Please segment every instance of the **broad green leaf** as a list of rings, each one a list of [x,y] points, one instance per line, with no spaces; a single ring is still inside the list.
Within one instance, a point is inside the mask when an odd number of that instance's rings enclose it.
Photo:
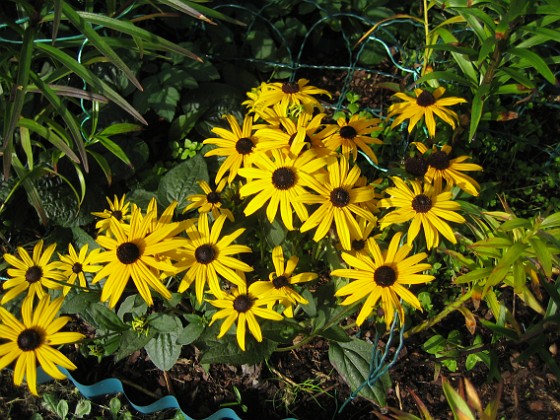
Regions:
[[[443,380],[443,390],[446,398],[453,414],[455,420],[476,420],[476,418],[471,411],[467,404],[457,392],[453,388],[447,380]]]
[[[89,321],[95,326],[112,331],[125,331],[129,329],[129,326],[128,326],[122,322],[114,311],[110,309],[102,303],[98,303],[90,305],[84,312],[87,316]]]
[[[155,312],[148,317],[149,325],[156,330],[161,333],[169,333],[181,331],[183,327],[181,320],[176,316],[168,314]]]
[[[142,86],[136,78],[132,71],[124,62],[120,57],[109,45],[105,43],[100,35],[94,30],[89,22],[86,22],[84,18],[69,5],[65,1],[62,6],[62,10],[64,15],[79,31],[85,35],[89,43],[95,47],[102,54],[113,64],[122,71],[129,80],[140,90],[142,90]]]
[[[91,405],[91,401],[82,399],[80,400],[79,400],[74,411],[74,416],[79,419],[79,418],[83,418],[90,415],[92,406]]]
[[[205,326],[203,321],[201,317],[196,315],[186,316],[186,317],[189,322],[187,326],[182,329],[178,334],[177,343],[183,345],[188,345],[192,343],[198,339],[204,330]]]
[[[373,356],[373,352],[380,350],[374,348],[374,345],[358,339],[353,339],[352,341],[345,343],[330,342],[328,355],[331,363],[349,386],[354,391],[361,387],[359,394],[383,407],[386,403],[386,394],[392,382],[387,372],[382,376],[373,384],[367,384],[371,374],[371,361]]]
[[[278,344],[265,338],[261,343],[257,342],[247,330],[246,343],[246,351],[241,350],[237,342],[234,334],[227,334],[218,341],[214,341],[204,340],[208,347],[208,349],[204,351],[200,359],[201,364],[209,364],[222,363],[239,365],[246,364],[254,364],[262,362],[268,358],[276,349]]]
[[[157,192],[158,202],[165,207],[169,205],[176,200],[179,204],[177,211],[181,211],[186,205],[188,196],[199,193],[198,181],[202,180],[209,181],[209,176],[205,160],[199,154],[190,159],[177,165],[162,177]]]
[[[138,27],[131,22],[121,19],[116,19],[98,14],[86,12],[77,12],[79,16],[87,22],[106,27],[129,35],[138,39],[152,42],[159,49],[177,53],[191,58],[198,61],[203,62],[200,58],[192,52],[157,35],[144,29]],[[139,90],[142,90],[138,83]],[[103,43],[102,39],[99,40]]]
[[[24,118],[20,118],[18,122],[18,126],[23,127],[34,132],[46,140],[67,156],[76,163],[80,162],[79,158],[67,144],[64,140],[59,137],[55,132],[31,119]]]
[[[84,313],[89,306],[99,303],[100,293],[91,291],[86,293],[79,292],[74,295],[70,292],[67,299],[64,300],[63,305],[61,309],[62,313],[71,314],[80,314]],[[78,229],[77,227],[72,229]]]
[[[267,229],[265,238],[267,242],[270,246],[272,248],[276,246],[281,245],[284,241],[286,237],[286,230],[283,225],[283,224],[278,221],[278,217],[271,223],[269,223],[268,220],[264,223],[264,228]]]
[[[352,340],[348,335],[344,329],[337,325],[334,325],[329,328],[319,332],[319,335],[331,341],[340,342],[338,343],[344,342],[348,342]]]
[[[143,348],[149,342],[155,337],[156,333],[154,330],[148,330],[147,334],[145,333],[139,333],[135,331],[131,330],[126,330],[120,334],[119,339],[119,346],[114,356],[116,361],[120,360]]]
[[[35,35],[35,31],[33,25],[29,25],[24,32],[23,40],[18,61],[18,69],[17,73],[14,98],[12,103],[6,104],[9,107],[8,116],[9,114],[7,126],[5,123],[5,130],[3,134],[3,171],[4,179],[8,179],[10,175],[10,170],[12,162],[13,140],[13,135],[22,111],[23,106],[29,79],[34,46],[33,42]]]
[[[438,334],[431,337],[422,345],[422,349],[429,354],[437,355],[441,353],[446,349],[447,339],[441,335]]]
[[[56,407],[56,411],[55,411],[57,415],[60,419],[66,419],[68,414],[69,410],[68,402],[64,399],[60,399]]]
[[[548,82],[552,84],[556,84],[556,78],[544,60],[537,54],[527,49],[521,48],[510,48],[507,52],[512,55],[516,56],[527,62],[545,78]]]
[[[155,337],[144,346],[147,353],[151,360],[160,370],[167,371],[171,369],[177,361],[181,351],[182,346],[176,343],[177,337],[177,333],[158,333]]]
[[[36,48],[62,64],[94,88],[101,94],[106,97],[142,123],[147,125],[146,120],[120,95],[113,89],[83,65],[70,56],[59,49],[45,44],[36,44]]]
[[[545,243],[537,236],[533,236],[530,240],[532,246],[534,250],[536,258],[538,259],[542,267],[544,272],[547,277],[552,277],[552,255]]]

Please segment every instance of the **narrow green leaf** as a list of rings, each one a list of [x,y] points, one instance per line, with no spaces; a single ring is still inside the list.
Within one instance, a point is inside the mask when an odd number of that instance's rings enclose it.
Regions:
[[[501,224],[498,230],[504,232],[508,232],[518,228],[523,228],[528,229],[532,227],[531,221],[528,220],[523,218],[514,218],[512,219],[507,221]]]
[[[62,138],[61,138],[52,130],[36,122],[36,121],[25,118],[21,118],[18,122],[18,126],[23,127],[34,132],[46,140],[67,156],[73,161],[80,164],[80,160],[78,157]]]
[[[508,247],[512,245],[512,239],[505,237],[492,237],[477,242],[471,245],[471,247],[477,249],[481,247],[485,247],[500,248]]]
[[[557,212],[546,217],[540,224],[541,229],[549,229],[553,228],[560,227],[560,212]]]
[[[62,8],[64,14],[75,27],[86,36],[87,40],[113,64],[122,71],[125,75],[139,90],[143,90],[142,86],[136,78],[134,74],[115,51],[107,44],[103,40],[101,36],[91,27],[90,23],[85,21],[71,6],[66,3],[63,3]]]
[[[537,54],[527,49],[519,48],[510,48],[507,52],[526,61],[536,70],[550,83],[554,85],[557,83],[556,78],[544,60]]]
[[[88,69],[69,55],[58,49],[46,44],[37,44],[36,48],[42,51],[65,66],[70,70],[80,77],[99,92],[142,123],[147,125],[146,120],[119,94]]]
[[[469,80],[455,72],[447,71],[435,71],[426,74],[418,79],[416,82],[417,85],[432,80],[436,80],[454,82],[458,84],[470,87],[473,87],[473,83],[469,83]]]
[[[30,170],[32,170],[34,165],[34,161],[31,142],[29,130],[23,126],[19,125],[20,138],[20,142],[26,156],[27,161],[27,165]]]
[[[540,263],[546,276],[551,278],[552,274],[552,255],[545,243],[537,236],[533,236],[530,240],[530,242],[534,250],[536,257]]]
[[[471,282],[475,282],[482,279],[489,277],[492,272],[493,268],[489,267],[487,268],[481,268],[474,270],[470,271],[470,272],[460,276],[454,280],[454,283],[459,284]]]
[[[107,161],[103,156],[96,152],[89,150],[88,151],[88,152],[95,160],[100,167],[104,174],[108,184],[111,185],[112,183],[112,171]]]
[[[150,42],[159,49],[177,53],[191,58],[197,61],[202,62],[200,57],[188,50],[180,46],[139,27],[128,21],[120,19],[116,19],[94,13],[84,12],[77,12],[79,16],[87,22],[102,26],[124,33],[141,40],[145,40]]]
[[[495,286],[502,282],[507,274],[512,268],[514,264],[523,254],[527,247],[526,245],[519,243],[515,243],[505,254],[499,262],[494,268],[485,285],[483,294],[491,287]]]
[[[17,175],[18,181],[14,187],[13,191],[15,191],[20,184],[24,187],[29,201],[36,211],[42,224],[46,225],[48,221],[39,193],[33,181],[34,177],[40,172],[36,167],[31,172],[23,166],[15,153],[12,158],[13,160],[13,167]]]
[[[476,420],[468,405],[458,393],[453,388],[447,380],[443,380],[443,390],[446,398],[453,414],[455,420]]]
[[[463,73],[468,79],[471,83],[478,84],[478,73],[471,61],[467,60],[460,54],[451,51],[451,54]],[[445,43],[449,44],[458,43],[457,38],[448,30],[444,28],[439,28],[437,31]]]
[[[469,138],[471,142],[474,138],[482,115],[482,113],[484,106],[484,102],[490,90],[490,86],[487,84],[482,84],[477,89],[472,101],[471,112],[471,118],[469,130]]]
[[[523,87],[525,87],[527,93],[530,92],[530,89],[535,89],[536,87],[535,83],[527,77],[525,73],[513,68],[507,66],[503,66],[498,72],[496,72],[495,78],[499,80],[502,73],[503,73],[517,82]],[[499,90],[501,86],[499,86],[498,89]]]
[[[459,9],[459,13],[465,18],[469,27],[476,35],[481,43],[490,36],[494,35],[496,29],[496,25],[493,20],[490,16],[480,9],[472,7],[470,8],[467,7]]]
[[[17,73],[14,100],[9,109],[8,116],[9,114],[8,123],[5,127],[3,138],[3,171],[4,179],[8,179],[12,162],[13,140],[13,135],[22,111],[28,83],[31,66],[33,52],[35,32],[33,26],[29,25],[26,29],[24,33],[20,54],[18,60],[18,69]]]
[[[52,28],[52,36],[51,34],[52,41],[52,45],[54,46],[56,42],[58,31],[60,24],[62,13],[62,0],[54,0],[53,2],[54,14]]]
[[[518,260],[514,263],[512,268],[513,278],[513,286],[515,294],[522,294],[526,286],[526,278],[527,278],[522,262]]]
[[[116,143],[112,140],[105,136],[97,135],[92,140],[98,141],[109,151],[115,156],[126,164],[130,167],[132,167],[132,163],[127,155],[121,147]]]
[[[233,18],[216,10],[203,6],[197,3],[189,2],[192,8],[202,13],[207,16],[211,17],[227,22],[242,26],[247,26],[247,24],[243,22]]]
[[[100,133],[100,135],[105,136],[111,136],[115,135],[128,133],[142,130],[142,127],[136,124],[126,123],[115,123],[103,129]]]

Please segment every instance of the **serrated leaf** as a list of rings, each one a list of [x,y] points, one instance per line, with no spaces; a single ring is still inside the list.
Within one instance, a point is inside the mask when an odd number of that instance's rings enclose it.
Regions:
[[[176,316],[168,314],[162,313],[152,313],[148,318],[149,325],[156,330],[161,333],[177,333],[183,329],[182,321]]]
[[[74,296],[69,295],[69,298],[64,300],[62,308],[62,312],[69,314],[83,314],[89,306],[96,304],[99,300],[100,296],[100,293],[91,291],[89,292],[82,292],[78,293]]]
[[[144,348],[152,361],[160,370],[166,371],[171,369],[176,362],[180,354],[182,346],[176,343],[177,337],[177,333],[158,333],[155,337],[146,344]]]
[[[89,306],[85,311],[89,319],[93,324],[95,326],[112,331],[126,331],[129,327],[120,320],[116,313],[100,302]]]
[[[276,349],[278,344],[270,340],[264,339],[259,344],[250,334],[246,338],[246,351],[241,351],[234,335],[229,334],[217,341],[207,342],[209,349],[202,354],[200,361],[201,364],[208,363],[206,364],[222,363],[239,365],[246,364],[254,364],[259,363],[267,359]]]
[[[198,180],[209,181],[208,171],[205,160],[199,154],[190,159],[177,165],[163,176],[160,181],[157,192],[158,202],[165,207],[169,205],[175,200],[179,203],[177,211],[181,211],[186,206],[187,196],[199,193]]]
[[[373,401],[381,406],[385,406],[387,392],[391,383],[389,375],[387,373],[372,385],[366,384],[371,374],[370,366],[374,351],[378,351],[373,345],[358,339],[353,339],[350,342],[344,343],[331,342],[329,348],[329,359],[331,363],[337,371],[344,379],[352,390],[356,390],[361,387],[359,395]]]

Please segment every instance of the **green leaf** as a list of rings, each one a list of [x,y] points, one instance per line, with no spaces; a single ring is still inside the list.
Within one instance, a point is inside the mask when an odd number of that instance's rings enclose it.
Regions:
[[[105,136],[100,135],[96,135],[94,139],[103,145],[111,154],[115,156],[128,166],[132,168],[133,166],[129,158],[122,148],[115,142],[109,138]]]
[[[76,163],[80,162],[79,158],[63,139],[58,136],[53,130],[42,125],[33,120],[21,117],[18,122],[18,126],[23,127],[37,134],[49,142]]]
[[[325,330],[319,332],[319,335],[332,341],[339,342],[348,342],[352,340],[348,335],[344,329],[337,325],[334,325],[329,328]]]
[[[530,241],[535,253],[535,255],[541,264],[544,272],[547,277],[552,277],[552,255],[545,243],[538,237],[533,236]]]
[[[422,346],[423,350],[430,354],[436,355],[442,353],[446,347],[447,339],[441,335],[434,335],[427,340]]]
[[[158,333],[152,340],[145,345],[145,349],[152,362],[161,370],[166,371],[171,369],[176,362],[180,354],[182,346],[176,343],[177,337],[177,333]]]
[[[85,311],[88,316],[89,320],[96,326],[112,331],[126,331],[129,327],[121,321],[115,312],[100,302],[89,306]]]
[[[63,399],[61,399],[58,403],[56,407],[56,413],[60,419],[66,420],[69,411],[69,407],[67,401]]]
[[[161,333],[168,333],[177,332],[183,329],[182,321],[176,316],[168,314],[162,313],[152,313],[147,319],[149,323],[150,327],[155,329]]]
[[[451,52],[451,55],[458,65],[463,73],[472,84],[478,84],[478,74],[472,62],[464,58],[462,54]],[[458,43],[458,39],[448,30],[444,28],[438,28],[436,31],[447,44]]]
[[[99,133],[101,136],[105,136],[109,137],[115,135],[122,134],[126,134],[132,132],[140,131],[143,129],[140,125],[129,123],[114,123],[105,128]]]
[[[469,138],[471,142],[474,139],[482,114],[483,109],[486,98],[489,93],[490,89],[490,85],[486,84],[481,84],[478,88],[473,98],[471,109],[471,117],[469,131]]]
[[[271,248],[282,244],[286,237],[286,230],[283,225],[283,224],[278,221],[278,217],[271,223],[269,223],[268,220],[264,224],[265,229],[267,229],[265,236],[267,242]]]
[[[210,181],[205,160],[202,156],[197,155],[190,159],[177,165],[163,176],[160,181],[157,192],[158,202],[165,207],[169,205],[175,200],[179,203],[177,211],[181,211],[187,204],[187,196],[199,193],[198,180]]]
[[[121,409],[121,403],[118,397],[114,396],[116,397],[111,398],[109,405],[110,411],[116,419]]]
[[[507,221],[501,224],[499,228],[497,229],[500,231],[506,232],[511,231],[514,229],[521,228],[531,228],[532,225],[530,221],[526,219],[522,218],[514,218],[512,219]]]
[[[461,85],[472,87],[474,85],[469,80],[459,74],[455,72],[449,71],[435,71],[426,74],[418,79],[416,82],[417,85],[428,81],[433,80],[445,81],[454,82]]]
[[[74,414],[76,418],[83,418],[84,416],[88,416],[91,412],[91,402],[88,400],[79,400],[77,404],[75,409]]]
[[[62,312],[69,314],[83,314],[89,306],[96,304],[99,300],[100,296],[100,293],[91,291],[92,292],[83,292],[77,293],[73,296],[69,295],[69,298],[64,300],[62,307]]]
[[[248,333],[246,339],[246,351],[241,350],[236,340],[235,335],[231,334],[227,334],[218,341],[205,341],[209,348],[202,355],[200,359],[201,364],[209,363],[207,364],[222,363],[239,365],[246,364],[254,364],[262,362],[268,358],[276,349],[278,344],[270,340],[266,339],[259,343]]]
[[[482,279],[489,277],[492,272],[493,267],[484,267],[486,268],[481,268],[473,270],[463,275],[462,275],[455,279],[454,283],[459,284],[470,282],[475,282]]]
[[[378,351],[373,345],[361,340],[353,338],[351,342],[343,343],[331,342],[329,348],[329,359],[331,363],[353,391],[361,387],[359,394],[381,406],[386,405],[386,395],[391,383],[388,373],[384,374],[379,380],[372,385],[366,384],[371,374],[370,365],[374,351]]]
[[[528,246],[520,243],[515,243],[505,254],[502,259],[500,259],[498,263],[494,268],[485,285],[483,293],[484,295],[489,288],[497,285],[503,280],[506,275],[512,268],[515,262],[522,256]]]
[[[462,398],[452,387],[447,380],[443,380],[443,390],[447,400],[451,408],[455,420],[476,420],[475,416],[472,413],[466,402]]]
[[[87,83],[96,89],[101,94],[106,97],[142,123],[147,125],[147,121],[120,95],[106,83],[104,82],[92,72],[73,58],[59,49],[45,44],[39,43],[35,45],[37,49],[42,51],[65,66],[70,70],[83,79]]]
[[[151,340],[152,340],[157,333],[150,329],[147,334],[143,333],[138,334],[138,332],[132,330],[128,330],[123,332],[119,335],[119,344],[118,349],[115,354],[115,361],[121,360],[144,347]]]
[[[185,316],[189,322],[187,326],[182,329],[177,338],[177,343],[183,345],[188,345],[192,343],[197,340],[205,329],[205,325],[202,318],[197,315],[189,315]]]
[[[541,229],[548,229],[558,227],[560,227],[560,212],[557,212],[546,217],[540,224]]]
[[[557,83],[556,78],[544,60],[537,54],[527,49],[519,48],[510,48],[507,52],[524,60],[530,64],[534,68],[550,83],[554,85]]]
[[[136,78],[132,71],[124,62],[120,57],[108,44],[104,42],[101,36],[92,28],[90,23],[85,21],[83,17],[78,13],[66,2],[62,6],[62,10],[64,15],[78,30],[84,34],[89,43],[90,43],[113,64],[122,71],[129,80],[140,90],[142,90],[142,86]]]
[[[147,311],[148,307],[145,301],[137,294],[127,297],[119,306],[117,313],[118,317],[125,322],[125,315],[129,315],[132,317],[141,317],[145,315]]]

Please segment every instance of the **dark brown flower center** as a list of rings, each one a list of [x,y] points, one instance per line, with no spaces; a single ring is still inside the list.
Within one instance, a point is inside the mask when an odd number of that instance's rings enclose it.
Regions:
[[[432,201],[427,195],[423,194],[418,194],[420,195],[415,196],[413,200],[412,201],[412,207],[416,212],[421,213],[425,213],[429,211],[432,207]]]
[[[43,334],[35,329],[26,329],[19,334],[17,340],[17,344],[20,350],[25,351],[30,351],[34,350],[39,347],[43,344]]]
[[[448,154],[442,151],[437,151],[428,157],[428,164],[436,169],[440,170],[444,170],[448,168],[449,166],[450,161],[449,156]]]
[[[26,281],[30,283],[34,283],[40,280],[43,274],[41,267],[35,266],[31,266],[33,267],[29,267],[26,271],[25,277]]]
[[[253,141],[249,138],[243,137],[245,138],[240,138],[236,143],[235,147],[237,152],[240,154],[245,155],[251,153],[254,146],[254,145]]]
[[[428,168],[428,164],[425,159],[421,156],[413,156],[415,157],[410,157],[406,159],[405,164],[405,170],[409,173],[419,178],[423,178],[426,173]]]
[[[111,216],[118,220],[119,221],[121,221],[123,217],[122,211],[118,210],[113,210],[115,211],[111,211]]]
[[[331,191],[330,198],[330,200],[335,207],[345,207],[350,201],[350,195],[344,188],[338,187]]]
[[[294,186],[296,182],[296,175],[294,171],[289,168],[283,167],[275,170],[272,175],[272,182],[276,189],[282,190],[286,190]]]
[[[374,273],[374,280],[376,284],[382,287],[388,287],[393,285],[397,279],[397,275],[395,271],[391,266],[384,265],[377,268]]]
[[[221,198],[220,194],[217,192],[211,191],[213,192],[208,193],[206,197],[209,204],[216,204],[220,202]]]
[[[342,138],[350,140],[354,138],[357,134],[357,132],[354,127],[347,125],[340,129],[340,135]]]
[[[118,246],[116,253],[117,253],[117,257],[121,263],[126,264],[131,264],[135,262],[139,259],[141,254],[139,247],[135,243],[129,242],[125,242]]]
[[[72,266],[72,272],[76,274],[78,274],[82,272],[83,271],[83,267],[81,263],[77,262]]]
[[[352,241],[351,245],[353,250],[357,251],[361,251],[365,246],[365,241],[360,239],[361,240],[356,240],[356,239]]]
[[[209,264],[214,260],[216,256],[216,252],[213,246],[209,244],[205,244],[198,247],[195,251],[195,258],[199,264]]]
[[[425,90],[418,96],[416,101],[418,106],[426,107],[430,106],[436,103],[436,99],[433,95],[433,94],[428,91]]]
[[[242,313],[246,312],[250,310],[253,304],[253,301],[251,297],[247,294],[243,294],[238,296],[234,299],[233,306],[233,307],[237,312]]]
[[[283,275],[281,275],[272,280],[273,285],[276,289],[280,289],[290,284],[289,282],[289,278]]]
[[[294,94],[299,92],[300,90],[299,86],[297,82],[284,82],[282,86],[282,89],[283,93],[288,94]]]

